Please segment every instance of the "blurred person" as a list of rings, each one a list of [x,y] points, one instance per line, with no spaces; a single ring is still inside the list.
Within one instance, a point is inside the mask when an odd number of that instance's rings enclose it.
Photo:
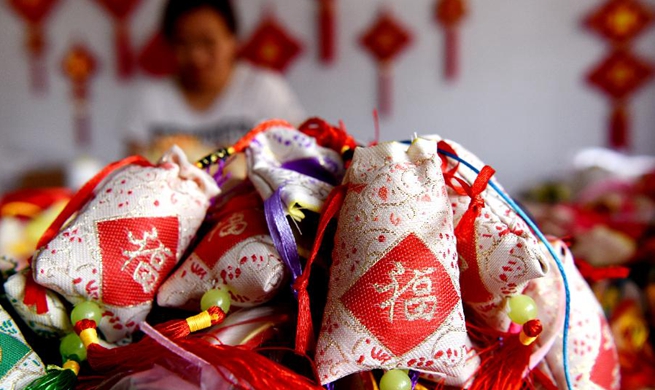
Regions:
[[[271,118],[286,119],[297,126],[304,118],[304,113],[296,97],[281,75],[238,61],[238,25],[233,8],[229,0],[169,0],[164,9],[161,32],[172,48],[176,61],[176,74],[170,79],[151,81],[141,87],[136,96],[136,101],[130,106],[126,129],[129,153],[143,153],[154,159],[172,143],[178,144],[194,159],[218,147],[225,147],[233,144],[259,121]]]

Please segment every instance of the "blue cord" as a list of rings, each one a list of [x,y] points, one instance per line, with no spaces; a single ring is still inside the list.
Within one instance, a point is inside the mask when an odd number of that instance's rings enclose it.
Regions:
[[[573,389],[569,370],[567,350],[570,315],[570,290],[568,280],[562,263],[555,251],[543,234],[529,217],[511,198],[498,188],[494,181],[488,181],[491,186],[505,201],[528,225],[535,233],[540,240],[544,243],[547,249],[555,260],[558,269],[561,275],[565,293],[565,310],[562,351],[563,355],[563,365],[566,382],[569,390]],[[442,154],[448,157],[456,160],[468,167],[477,174],[481,172],[468,162],[453,154],[441,149],[437,149],[438,153]]]

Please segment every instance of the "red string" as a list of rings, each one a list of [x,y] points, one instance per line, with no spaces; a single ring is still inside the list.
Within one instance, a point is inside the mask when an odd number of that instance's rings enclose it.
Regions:
[[[467,195],[470,191],[470,185],[463,180],[455,175],[459,168],[459,161],[456,161],[454,165],[451,169],[448,169],[449,161],[448,156],[439,153],[442,162],[441,165],[441,169],[444,177],[445,183],[459,195]],[[458,156],[457,152],[447,142],[442,140],[437,143],[438,150],[442,150],[455,156]],[[457,180],[457,184],[452,182]]]
[[[302,124],[300,126],[298,130],[305,134],[315,138],[317,143],[322,146],[329,148],[339,153],[343,152],[347,149],[355,149],[357,144],[354,138],[346,131],[344,126],[341,123],[339,127],[333,126],[321,118],[313,117],[308,119]]]
[[[294,288],[298,293],[298,314],[296,340],[296,351],[301,354],[305,353],[309,350],[310,338],[313,338],[313,327],[310,308],[310,299],[307,289],[311,272],[312,265],[316,258],[322,243],[325,231],[330,221],[336,216],[342,205],[346,195],[347,189],[347,185],[341,185],[334,188],[328,196],[324,204],[319,221],[317,232],[311,254],[307,262],[302,275],[297,278],[294,284]]]
[[[474,224],[475,220],[479,215],[484,205],[484,201],[482,194],[486,188],[489,181],[495,172],[495,170],[489,166],[484,166],[478,175],[472,186],[464,189],[471,198],[468,208],[462,217],[455,230],[456,235],[458,238],[458,243],[459,245],[460,236],[465,237],[474,237]]]

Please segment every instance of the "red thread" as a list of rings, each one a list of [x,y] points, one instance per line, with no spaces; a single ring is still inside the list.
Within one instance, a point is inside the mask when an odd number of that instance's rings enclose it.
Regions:
[[[347,132],[343,126],[338,127],[330,125],[329,123],[320,118],[313,117],[308,119],[299,127],[299,131],[305,134],[315,138],[317,143],[322,146],[329,148],[339,153],[341,153],[348,149],[355,149],[357,144],[354,138],[349,134]]]
[[[455,164],[452,168],[448,169],[450,159],[445,154],[439,154],[442,162],[441,164],[441,168],[446,185],[453,189],[460,196],[469,194],[465,188],[471,187],[465,181],[455,175],[459,168],[459,161],[455,160]],[[438,149],[458,157],[457,153],[448,142],[442,140],[437,143],[437,147]],[[457,180],[457,184],[452,182]]]

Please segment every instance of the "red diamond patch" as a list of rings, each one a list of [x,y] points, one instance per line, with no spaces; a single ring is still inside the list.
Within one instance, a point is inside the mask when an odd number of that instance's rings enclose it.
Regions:
[[[120,306],[126,306],[138,304],[152,300],[159,286],[175,265],[178,241],[178,218],[174,217],[150,217],[128,218],[98,222],[97,227],[100,250],[102,257],[102,298],[105,303]]]
[[[213,268],[220,259],[231,249],[241,242],[253,236],[269,234],[264,214],[258,209],[247,209],[227,214],[196,248],[194,252],[209,268]]]
[[[460,299],[445,268],[421,239],[412,233],[399,243],[363,275],[341,298],[344,305],[387,349],[397,356],[405,354],[421,343],[436,331],[450,314]]]

